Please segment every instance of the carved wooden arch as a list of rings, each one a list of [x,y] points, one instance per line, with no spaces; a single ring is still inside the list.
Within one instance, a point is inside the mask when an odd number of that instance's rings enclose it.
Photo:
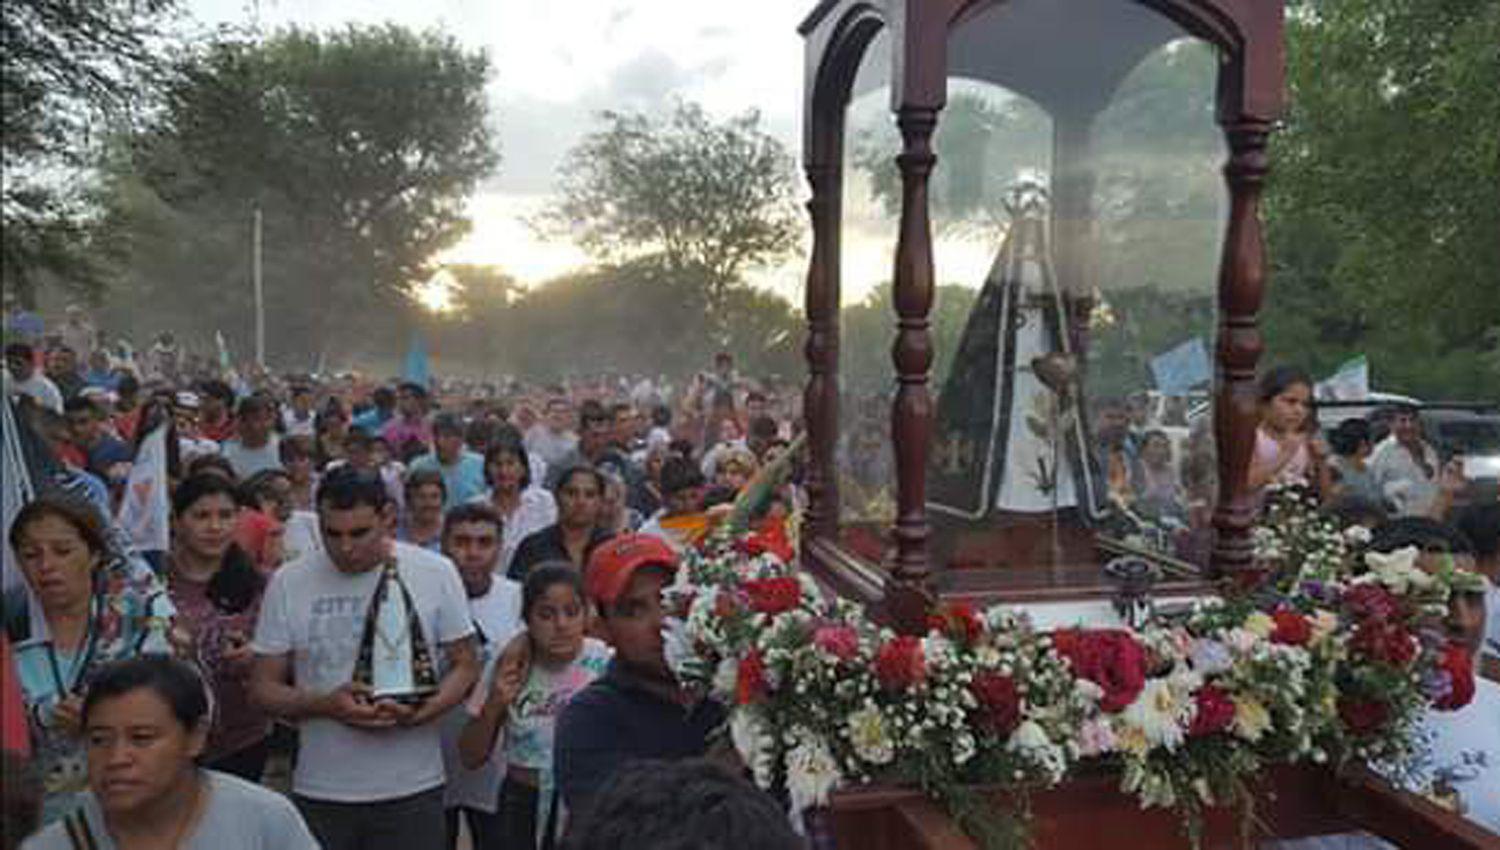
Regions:
[[[831,538],[836,531],[838,503],[833,463],[838,417],[839,232],[841,225],[842,149],[845,109],[856,69],[881,23],[890,28],[896,58],[891,83],[894,108],[904,147],[897,159],[902,181],[901,210],[893,281],[898,330],[891,354],[898,384],[891,414],[897,478],[896,555],[882,593],[887,613],[904,629],[922,629],[930,588],[925,470],[933,409],[927,385],[933,356],[928,324],[934,285],[928,182],[935,160],[930,141],[946,98],[948,38],[954,25],[1002,0],[887,0],[881,7],[857,0],[822,0],[800,29],[808,39],[805,155],[814,232],[806,301],[808,318],[806,413],[813,455],[809,478],[811,539]],[[1265,143],[1283,102],[1282,0],[1120,0],[1145,5],[1222,50],[1216,107],[1231,153],[1224,169],[1231,197],[1220,266],[1214,414],[1219,478],[1212,570],[1219,573],[1248,567],[1254,555],[1249,535],[1255,507],[1246,485],[1257,415],[1255,371],[1263,346],[1256,319],[1263,296],[1266,264],[1258,209],[1266,169]]]
[[[812,193],[807,204],[814,235],[804,300],[808,333],[804,348],[809,377],[804,392],[804,418],[808,429],[811,457],[805,482],[809,497],[807,527],[812,538],[833,536],[837,530],[840,504],[833,450],[838,437],[840,380],[839,375],[841,276],[840,262],[845,114],[854,81],[868,46],[886,25],[882,9],[860,1],[839,12],[824,40],[809,45],[809,76],[804,107],[803,167]],[[811,31],[804,25],[804,36]]]

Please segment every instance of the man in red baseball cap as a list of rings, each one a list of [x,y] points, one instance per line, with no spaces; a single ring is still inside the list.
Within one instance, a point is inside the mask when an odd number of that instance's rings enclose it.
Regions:
[[[615,648],[615,657],[605,674],[571,699],[560,715],[556,734],[555,759],[558,786],[570,810],[584,813],[590,796],[625,763],[640,759],[681,759],[702,756],[707,751],[709,734],[722,725],[726,716],[722,707],[711,701],[693,702],[680,688],[665,660],[662,633],[663,620],[662,589],[672,581],[678,567],[677,554],[660,537],[625,533],[599,545],[590,556],[585,574],[586,591],[598,609],[605,639]]]

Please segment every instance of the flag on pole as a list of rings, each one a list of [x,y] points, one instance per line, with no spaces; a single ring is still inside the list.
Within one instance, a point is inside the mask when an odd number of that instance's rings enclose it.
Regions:
[[[3,504],[3,523],[7,540],[13,519],[23,506],[34,497],[34,490],[12,401],[8,398],[3,401],[3,419],[0,423],[0,430],[3,434],[3,456],[0,460],[0,478],[0,489],[0,500]],[[12,549],[6,541],[3,545],[3,562],[0,566],[0,588],[7,592],[23,581]]]
[[[1181,395],[1211,380],[1209,357],[1202,337],[1195,337],[1154,358],[1150,364],[1158,390],[1167,395]]]
[[[1364,354],[1343,363],[1331,377],[1315,385],[1315,397],[1320,400],[1333,401],[1364,400],[1369,396],[1370,377],[1368,360]]]
[[[153,430],[141,443],[134,463],[131,468],[117,515],[117,522],[129,539],[131,552],[166,551],[170,549],[167,468],[167,427],[163,425]]]
[[[225,340],[220,330],[215,330],[215,340],[219,366],[222,375],[229,375],[233,370],[232,360]]]
[[[420,331],[414,331],[405,360],[403,372],[403,379],[420,385],[425,388],[429,386],[429,369],[428,356],[423,338]]]

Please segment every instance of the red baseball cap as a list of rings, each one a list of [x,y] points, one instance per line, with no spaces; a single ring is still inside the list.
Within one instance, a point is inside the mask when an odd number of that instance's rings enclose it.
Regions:
[[[628,533],[615,536],[597,546],[588,559],[585,581],[587,595],[602,606],[612,605],[627,586],[637,570],[647,566],[660,566],[675,574],[678,564],[678,555],[665,541],[655,535]]]

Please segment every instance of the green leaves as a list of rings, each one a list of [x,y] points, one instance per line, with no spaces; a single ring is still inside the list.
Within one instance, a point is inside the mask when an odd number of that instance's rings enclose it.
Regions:
[[[1500,373],[1495,359],[1500,340],[1485,337],[1500,317],[1500,84],[1500,4],[1490,0],[1341,0],[1335,3],[1296,2],[1288,19],[1290,109],[1284,130],[1273,139],[1271,184],[1267,200],[1268,242],[1274,264],[1266,320],[1269,350],[1300,357],[1313,371],[1324,372],[1355,353],[1369,355],[1378,389],[1430,397],[1491,397]]]
[[[128,153],[112,162],[106,197],[110,227],[120,234],[119,286],[162,305],[159,322],[182,329],[222,328],[232,340],[243,335],[249,310],[249,225],[254,208],[263,211],[270,350],[303,365],[328,348],[348,346],[355,353],[378,354],[391,339],[405,339],[406,295],[431,274],[431,257],[458,241],[470,227],[462,208],[469,195],[499,162],[483,92],[490,66],[484,53],[463,50],[452,36],[386,25],[317,33],[290,28],[259,43],[225,41],[206,46],[181,59],[158,120],[132,138]],[[162,215],[147,217],[125,191],[130,184],[155,197]]]
[[[760,129],[760,116],[753,111],[716,123],[697,104],[681,103],[669,118],[659,121],[640,114],[602,112],[603,128],[585,137],[569,154],[560,172],[560,200],[534,222],[541,232],[571,239],[604,263],[650,262],[673,274],[685,273],[702,281],[713,316],[723,310],[728,293],[742,284],[744,272],[787,260],[798,250],[804,225],[795,205],[796,184],[792,159],[780,142]]]

